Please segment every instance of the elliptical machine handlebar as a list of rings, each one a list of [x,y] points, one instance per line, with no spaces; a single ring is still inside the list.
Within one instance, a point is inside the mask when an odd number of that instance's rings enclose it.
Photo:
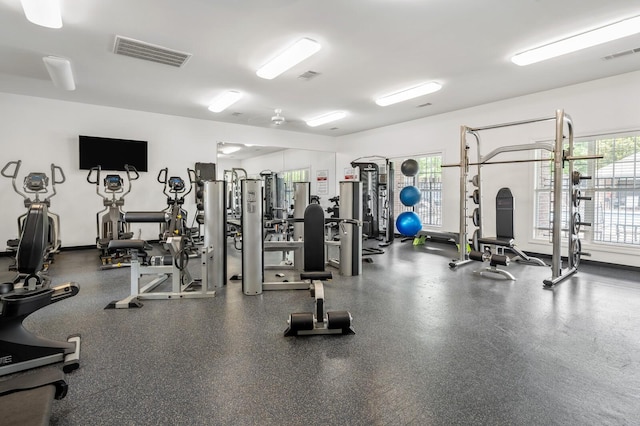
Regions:
[[[66,177],[61,167],[56,165],[53,162],[51,165],[51,175],[52,177],[51,182],[52,192],[49,196],[44,199],[45,203],[49,201],[57,192],[54,185],[63,183],[66,181]],[[57,180],[57,176],[56,172],[58,172],[62,180]]]
[[[115,192],[119,193],[124,192],[121,190],[115,191],[107,191],[106,187],[107,185],[106,181],[110,176],[119,178],[118,188],[122,182],[120,175],[108,175],[105,179],[105,194],[100,192],[101,172],[102,170],[100,165],[90,168],[86,179],[88,183],[96,185],[96,194],[105,200],[109,201],[110,200],[106,193],[114,193],[113,198],[115,201]],[[131,182],[138,179],[140,177],[139,173],[135,167],[130,165],[125,165],[124,167],[126,172],[127,182],[127,190],[120,197],[121,200],[131,192]],[[95,179],[92,178],[95,172]]]
[[[100,187],[100,181],[101,167],[99,164],[98,166],[92,167],[89,171],[86,179],[88,183],[97,185],[96,186],[96,194],[105,200],[108,200],[108,196],[107,198],[106,195],[101,194],[99,189]],[[95,180],[91,180],[91,175],[95,172],[96,176]]]
[[[23,197],[25,201],[25,206],[32,202],[26,193],[31,193],[36,194],[36,202],[38,199],[38,194],[48,192],[47,187],[49,181],[45,174],[40,172],[34,172],[29,174],[25,179],[24,192],[20,191],[16,184],[16,180],[22,161],[19,160],[15,161],[9,161],[0,172],[3,176],[11,179],[13,188],[16,193]],[[54,185],[63,183],[67,180],[61,167],[51,163],[51,194],[42,201],[48,205],[50,200],[57,192]],[[27,179],[35,186],[32,188],[28,188]],[[13,166],[14,167],[12,172],[7,171]]]
[[[10,161],[5,165],[0,173],[5,177],[12,179],[12,184],[14,191],[24,198],[26,200],[30,199],[26,194],[20,191],[17,187],[16,182],[16,178],[21,165],[21,160],[16,161]],[[13,164],[14,168],[13,173],[7,173],[7,171]]]
[[[195,170],[188,168],[187,168],[190,185],[189,189],[184,196],[188,195],[193,189],[194,185],[198,180],[197,175]]]
[[[171,187],[170,192],[174,194],[175,198],[177,198],[179,194],[183,194],[181,198],[183,198],[190,193],[193,189],[194,184],[197,182],[197,175],[194,169],[187,168],[189,183],[190,183],[188,191],[187,190],[185,194],[186,187],[184,186],[184,182],[182,182],[181,188],[177,188]],[[164,184],[163,192],[170,200],[172,197],[167,191],[167,186],[172,179],[183,181],[180,177],[168,177],[168,168],[166,167],[159,171],[157,178],[157,182]]]
[[[127,177],[128,185],[126,192],[120,197],[123,198],[130,193],[131,189],[131,182],[138,179],[140,177],[139,173],[135,167],[131,165],[125,164],[124,168],[125,168],[126,173]]]
[[[171,198],[169,194],[168,195],[166,191],[167,183],[168,168],[166,167],[162,169],[161,169],[158,174],[157,179],[158,182],[163,184],[163,193],[169,198]]]

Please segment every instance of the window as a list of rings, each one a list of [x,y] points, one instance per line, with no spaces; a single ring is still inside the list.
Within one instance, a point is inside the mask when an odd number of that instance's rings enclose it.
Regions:
[[[396,218],[401,212],[413,210],[421,219],[423,226],[442,226],[442,220],[441,202],[442,198],[442,175],[441,171],[442,155],[439,153],[430,155],[411,157],[418,162],[419,167],[419,171],[417,175],[413,177],[407,177],[402,174],[401,169],[402,162],[407,158],[392,159],[395,171],[394,194],[394,211]],[[420,201],[415,206],[411,207],[404,206],[400,201],[400,192],[404,187],[409,185],[415,186],[420,192]]]
[[[589,222],[593,226],[581,228],[581,236],[586,242],[640,246],[640,132],[578,138],[574,140],[574,155],[602,155],[603,159],[591,160],[579,160],[574,162],[574,169],[591,178],[582,181],[580,188],[582,196],[592,197],[591,201],[582,201],[577,209],[581,216],[583,222]],[[536,189],[536,219],[535,238],[550,238],[551,231],[551,182],[552,165],[548,161],[537,166]],[[563,203],[568,203],[570,195],[568,189],[568,167],[563,177],[564,198]],[[563,213],[562,229],[567,229],[568,225],[567,219]]]
[[[303,169],[299,169],[280,172],[279,176],[283,177],[285,192],[285,205],[288,208],[293,205],[294,189],[293,182],[308,182],[310,173],[308,167]]]

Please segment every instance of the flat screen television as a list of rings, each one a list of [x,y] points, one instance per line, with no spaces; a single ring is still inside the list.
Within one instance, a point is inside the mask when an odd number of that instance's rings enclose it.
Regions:
[[[88,170],[99,165],[102,170],[125,171],[125,165],[129,165],[133,166],[140,172],[148,172],[147,149],[147,141],[129,140],[79,135],[79,165],[81,170]]]

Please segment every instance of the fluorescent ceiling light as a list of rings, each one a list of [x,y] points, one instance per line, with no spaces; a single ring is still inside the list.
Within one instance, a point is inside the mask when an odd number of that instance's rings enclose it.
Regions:
[[[326,114],[322,115],[306,121],[306,124],[311,127],[315,127],[324,124],[344,118],[346,115],[346,113],[342,111],[336,111]]]
[[[393,93],[376,99],[375,103],[380,106],[386,106],[401,102],[438,91],[442,88],[441,84],[434,82],[429,82]]]
[[[317,42],[308,38],[302,38],[261,67],[257,70],[256,74],[260,77],[266,79],[272,79],[311,56],[320,50],[321,45]]]
[[[222,147],[219,151],[223,154],[228,155],[238,151],[241,150],[241,147],[235,146],[227,146],[226,147]]]
[[[48,56],[43,58],[47,70],[55,86],[67,90],[71,91],[76,89],[70,61],[63,58],[52,56]]]
[[[512,62],[520,66],[524,66],[594,46],[625,37],[635,34],[640,33],[640,16],[635,17],[624,20],[586,32],[536,48],[517,54],[511,58]]]
[[[38,25],[50,28],[62,28],[62,22],[59,0],[21,0],[22,5],[26,18],[31,22]]]
[[[216,113],[220,112],[224,110],[236,102],[242,97],[242,93],[235,91],[228,91],[221,94],[214,99],[211,103],[208,108],[211,111]]]

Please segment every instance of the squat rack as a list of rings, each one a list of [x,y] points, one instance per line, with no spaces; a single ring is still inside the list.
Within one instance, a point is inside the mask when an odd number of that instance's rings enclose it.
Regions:
[[[575,203],[568,202],[568,220],[572,221],[568,246],[568,268],[562,269],[562,244],[562,172],[567,161],[570,180],[575,186],[582,180],[591,178],[586,176],[580,176],[579,172],[574,173],[573,160],[602,158],[596,155],[582,156],[573,156],[573,142],[574,132],[572,118],[562,110],[557,110],[554,116],[479,127],[460,126],[460,164],[444,164],[442,167],[460,167],[460,231],[458,237],[459,255],[450,264],[451,269],[471,262],[466,249],[469,238],[467,227],[469,197],[467,183],[472,182],[477,186],[476,198],[481,196],[481,165],[528,162],[549,161],[545,159],[533,159],[498,161],[489,161],[501,153],[542,149],[553,153],[552,226],[552,277],[543,281],[546,288],[554,286],[576,273],[581,255],[589,255],[581,252],[577,232],[580,225],[590,226],[588,223],[580,222],[579,215],[574,215]],[[542,122],[555,121],[555,141],[551,143],[534,143],[499,147],[483,156],[480,153],[480,139],[479,132],[489,130]],[[469,144],[467,140],[467,134],[473,135],[477,145],[477,160],[472,163],[469,158]],[[477,166],[477,174],[469,181],[469,166]],[[474,234],[473,243],[480,237],[480,228]],[[482,203],[478,203],[478,213],[482,218]],[[568,142],[568,149],[562,149],[566,138]],[[565,123],[568,131],[565,138]],[[579,197],[578,199],[591,199],[588,197]]]

